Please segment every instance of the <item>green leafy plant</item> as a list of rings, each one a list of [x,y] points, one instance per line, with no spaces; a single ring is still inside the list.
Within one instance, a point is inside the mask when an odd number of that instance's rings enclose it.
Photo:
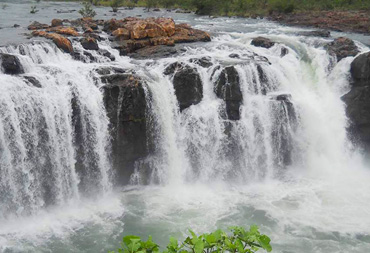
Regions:
[[[261,249],[271,252],[272,248],[270,244],[270,238],[264,234],[260,234],[258,227],[254,225],[248,230],[246,230],[242,227],[230,227],[231,233],[227,233],[220,229],[208,234],[202,234],[197,236],[193,231],[189,230],[190,234],[183,242],[179,242],[176,238],[170,236],[170,241],[166,248],[166,250],[161,253],[214,253],[230,252],[234,253],[238,252],[243,253],[253,253]],[[142,241],[140,237],[131,235],[124,237],[121,246],[118,250],[119,253],[160,253],[159,245],[154,242],[153,241],[150,235],[147,241]],[[115,253],[113,251],[109,253]]]
[[[30,13],[33,14],[37,13],[39,11],[35,8],[38,8],[35,6],[31,6],[31,8]]]
[[[87,17],[92,17],[96,16],[96,13],[93,8],[90,2],[89,1],[85,1],[81,4],[83,4],[83,8],[79,10],[79,12],[84,18]]]
[[[119,5],[120,7],[120,0],[112,0],[111,5],[112,10],[113,12],[117,12],[118,10]]]

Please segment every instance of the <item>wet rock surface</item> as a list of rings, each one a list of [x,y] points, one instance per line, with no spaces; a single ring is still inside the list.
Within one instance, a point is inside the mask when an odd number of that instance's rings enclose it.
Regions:
[[[175,91],[176,96],[179,104],[180,110],[181,111],[193,105],[200,103],[203,97],[203,85],[201,79],[197,70],[193,68],[188,65],[181,63],[175,62],[166,68],[164,74],[169,75],[173,74],[173,83]]]
[[[240,120],[240,107],[242,103],[243,99],[242,92],[241,94],[239,75],[235,67],[231,66],[223,69],[218,79],[215,84],[215,92],[217,96],[225,101],[226,105],[226,113],[229,120]]]
[[[356,143],[364,148],[368,155],[370,151],[370,53],[362,54],[355,58],[351,65],[351,73],[352,79],[351,88],[350,92],[343,96],[342,99],[347,105],[346,109],[346,113],[350,121],[350,125],[348,129],[349,134],[351,139]]]
[[[336,38],[333,42],[328,43],[325,47],[329,54],[336,56],[338,62],[344,58],[351,56],[355,56],[360,52],[355,44],[351,39],[344,37],[338,37],[340,38]]]
[[[110,75],[105,75],[101,77],[102,81],[106,85],[102,87],[104,94],[104,103],[110,122],[110,129],[112,138],[113,160],[113,165],[117,172],[117,177],[116,179],[119,184],[127,184],[134,170],[135,162],[143,158],[148,155],[147,141],[146,118],[146,98],[143,81],[138,77],[132,74],[112,74]]]
[[[97,42],[96,39],[95,39],[91,37],[86,37],[82,39],[80,40],[82,41],[80,41],[83,48],[87,50],[99,50],[99,47]]]
[[[20,74],[24,73],[24,70],[17,56],[9,54],[1,53],[0,54],[0,58],[1,68],[4,73],[13,75]]]
[[[275,45],[275,42],[274,42],[267,38],[263,37],[257,37],[252,40],[251,45],[258,47],[259,47],[268,48],[266,49],[270,48]]]

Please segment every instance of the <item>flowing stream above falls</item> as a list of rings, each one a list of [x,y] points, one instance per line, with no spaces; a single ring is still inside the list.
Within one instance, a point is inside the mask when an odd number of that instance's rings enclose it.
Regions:
[[[189,23],[212,34],[212,42],[184,45],[180,54],[169,58],[140,60],[122,56],[103,39],[98,46],[114,56],[115,62],[93,51],[92,57],[77,61],[48,42],[36,39],[31,43],[3,46],[0,52],[17,55],[24,70],[24,75],[7,75],[0,71],[0,252],[105,252],[117,248],[122,236],[133,233],[146,237],[151,235],[163,245],[171,234],[182,238],[189,227],[200,233],[235,225],[247,226],[255,223],[272,239],[274,252],[370,252],[370,170],[355,147],[348,139],[346,129],[348,122],[341,97],[349,90],[349,69],[353,56],[337,62],[322,47],[329,39],[296,35],[304,29],[286,27],[263,20],[196,17],[191,14],[145,13],[140,9],[133,9],[135,15],[154,16],[174,16],[176,21]],[[125,157],[116,158],[117,149],[111,131],[112,126],[104,90],[107,84],[101,78],[103,69],[133,74],[141,80],[145,97],[145,135],[140,137],[150,148],[148,154],[133,162],[130,175],[120,165]],[[199,86],[194,86],[196,102],[181,103],[176,87],[176,74],[182,71]],[[261,34],[279,43],[269,49],[251,46],[251,39]],[[61,3],[44,3],[43,18],[50,20]],[[369,51],[364,36],[352,35],[361,51]],[[22,3],[9,3],[9,9],[18,13]],[[108,8],[97,8],[100,19],[110,12]],[[80,43],[74,41],[73,48],[83,51]],[[68,9],[79,8],[76,3],[67,3]],[[23,17],[19,23],[26,25],[29,17]],[[123,186],[119,185],[121,178],[131,184]]]

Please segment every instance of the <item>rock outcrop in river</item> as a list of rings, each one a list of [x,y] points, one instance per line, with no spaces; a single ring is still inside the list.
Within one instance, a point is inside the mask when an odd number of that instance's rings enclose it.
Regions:
[[[94,20],[90,18],[83,18],[71,21],[67,20],[53,20],[50,26],[36,22],[32,23],[27,29],[33,30],[32,35],[52,39],[57,46],[68,53],[74,54],[70,39],[74,37],[84,37],[81,41],[82,46],[86,49],[91,50],[98,50],[96,40],[101,39],[100,35],[103,30],[109,35],[112,42],[112,47],[119,50],[121,55],[127,55],[134,52],[139,49],[160,45],[173,46],[178,43],[186,43],[200,41],[210,41],[210,35],[203,31],[191,28],[188,24],[175,24],[174,20],[170,18],[152,18],[142,19],[134,17],[130,17],[119,20],[113,19],[107,21],[101,20]]]
[[[346,111],[351,123],[349,128],[349,132],[352,138],[356,143],[360,145],[365,149],[367,153],[370,151],[370,53],[364,53],[355,58],[351,65],[351,70],[350,70],[352,78],[351,88],[350,92],[343,96],[343,99],[347,106]]]

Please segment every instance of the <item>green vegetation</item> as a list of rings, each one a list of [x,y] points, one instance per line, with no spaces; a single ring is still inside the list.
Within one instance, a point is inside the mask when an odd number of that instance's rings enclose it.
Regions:
[[[117,12],[118,10],[119,5],[120,7],[120,3],[121,1],[119,0],[112,0],[111,3],[112,10],[113,12]]]
[[[30,13],[33,14],[37,13],[39,11],[35,8],[38,8],[35,6],[31,6],[31,8]]]
[[[221,230],[216,230],[215,232],[208,234],[202,234],[198,237],[193,231],[189,230],[191,235],[182,242],[179,242],[176,238],[170,237],[170,241],[166,248],[162,253],[218,253],[229,252],[234,253],[238,252],[243,253],[253,253],[261,249],[271,252],[272,248],[270,244],[270,238],[267,236],[260,233],[257,226],[252,226],[248,231],[241,227],[230,227],[231,233],[227,233]],[[160,251],[159,245],[153,242],[152,238],[150,235],[147,241],[142,241],[140,237],[130,235],[124,237],[121,246],[118,250],[119,253],[159,253]],[[115,253],[113,251],[109,253]]]
[[[96,16],[96,12],[94,10],[90,1],[85,1],[81,4],[83,4],[83,8],[79,10],[79,12],[84,18],[88,17],[92,17]]]
[[[171,8],[181,8],[196,11],[196,13],[204,15],[246,16],[253,16],[258,15],[263,16],[274,13],[287,13],[311,10],[366,10],[370,11],[370,0],[89,0],[90,3],[94,5],[110,6],[114,5],[130,7],[141,7],[152,8],[156,7]],[[67,1],[75,1],[73,0],[64,0]]]

